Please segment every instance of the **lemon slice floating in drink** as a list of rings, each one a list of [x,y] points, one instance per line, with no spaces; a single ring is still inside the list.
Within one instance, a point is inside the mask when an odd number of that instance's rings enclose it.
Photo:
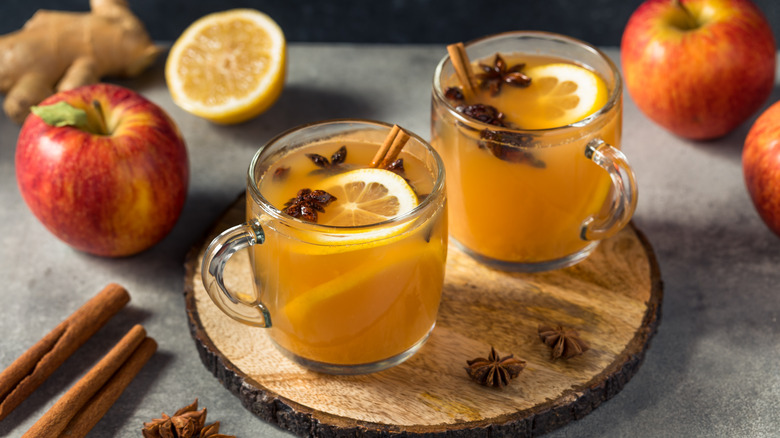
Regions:
[[[318,223],[333,226],[359,226],[381,223],[414,209],[418,204],[418,199],[412,187],[398,174],[384,169],[365,168],[350,171],[327,178],[318,187],[335,196],[336,200],[326,207],[325,212],[318,215]],[[336,297],[345,298],[344,293],[361,293],[361,285],[371,281],[381,274],[395,271],[404,272],[410,268],[405,267],[443,256],[437,250],[439,246],[423,244],[419,242],[411,243],[411,248],[421,248],[417,251],[407,252],[403,248],[384,254],[381,260],[374,259],[368,253],[359,263],[352,265],[348,271],[299,295],[285,306],[284,311],[292,321],[304,318],[317,306]],[[302,249],[309,253],[343,253],[349,251],[367,250],[399,241],[407,236],[406,232],[413,223],[407,221],[396,224],[390,224],[369,229],[358,228],[354,230],[345,229],[338,237],[329,238],[324,235],[318,236],[322,246],[306,245]]]
[[[252,9],[233,9],[207,15],[192,23],[175,42],[170,51],[165,68],[166,81],[174,102],[186,111],[217,123],[230,124],[245,121],[265,111],[276,101],[282,90],[285,76],[286,42],[281,28],[267,15]]]
[[[325,212],[318,213],[318,225],[340,227],[331,233],[311,233],[307,231],[286,230],[299,235],[299,239],[308,243],[299,245],[299,252],[309,254],[332,254],[368,248],[390,243],[403,237],[403,232],[412,225],[410,221],[380,224],[413,209],[418,205],[418,199],[412,187],[399,175],[388,170],[372,168],[363,168],[345,172],[328,178],[317,184],[316,189],[321,189],[336,197],[336,200],[324,208]],[[379,224],[375,227],[363,228],[372,224]]]
[[[414,191],[402,177],[391,171],[374,168],[364,168],[343,173],[329,178],[321,183],[321,187],[327,192],[336,197],[337,201],[332,204],[319,216],[321,224],[339,226],[355,226],[366,225],[383,222],[400,214],[411,210],[418,205],[418,200]]]
[[[552,63],[529,68],[524,73],[532,79],[531,85],[521,91],[528,94],[523,98],[527,102],[515,116],[513,121],[523,129],[547,129],[569,125],[583,119],[597,111],[608,101],[608,91],[604,80],[595,73],[585,68],[573,64],[559,63]]]

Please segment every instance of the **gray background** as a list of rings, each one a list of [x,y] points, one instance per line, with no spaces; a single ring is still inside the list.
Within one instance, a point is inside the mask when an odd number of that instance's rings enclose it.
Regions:
[[[15,181],[14,154],[19,127],[0,114],[0,278],[4,283],[0,299],[0,370],[4,368],[108,282],[119,282],[131,292],[132,302],[92,338],[0,425],[0,437],[18,438],[86,372],[134,323],[142,323],[161,346],[156,354],[93,431],[91,437],[138,438],[142,423],[191,402],[196,396],[209,411],[209,421],[221,420],[224,432],[242,437],[293,438],[289,433],[257,419],[203,367],[188,332],[182,294],[184,257],[223,209],[243,190],[246,165],[258,146],[286,128],[324,118],[357,116],[397,123],[427,138],[429,132],[430,74],[444,52],[442,43],[509,29],[540,29],[567,33],[603,46],[617,46],[624,23],[639,1],[529,1],[495,10],[493,1],[297,2],[187,2],[180,0],[130,0],[156,40],[172,40],[188,23],[210,11],[248,5],[267,11],[282,25],[291,44],[289,75],[283,94],[270,112],[239,126],[216,126],[184,112],[172,103],[162,73],[163,59],[138,78],[123,83],[163,107],[179,125],[189,147],[192,176],[187,204],[175,229],[159,245],[134,257],[115,260],[80,254],[57,240],[34,218],[22,200]],[[665,285],[662,321],[641,368],[621,392],[585,417],[550,434],[549,438],[622,437],[777,437],[780,426],[780,293],[780,240],[761,222],[746,193],[741,170],[741,147],[755,115],[723,139],[704,143],[687,141],[671,135],[644,117],[627,94],[624,101],[624,149],[637,173],[641,196],[634,221],[655,248]],[[39,7],[86,10],[87,0],[36,1],[0,0],[0,34],[16,29]],[[778,34],[778,0],[757,0]],[[368,46],[349,42],[428,42],[428,46]],[[779,77],[763,109],[780,99]],[[487,28],[464,24],[476,13]],[[448,5],[457,15],[432,14]],[[610,48],[606,54],[619,62],[619,51]]]
[[[266,12],[284,28],[288,41],[299,42],[414,43],[446,43],[469,40],[483,35],[512,30],[544,30],[562,33],[602,46],[618,46],[625,23],[642,0],[529,0],[512,2],[504,0],[341,0],[320,1],[240,0],[215,1],[209,0],[129,0],[130,6],[146,25],[153,38],[159,41],[172,41],[192,22],[207,13],[240,7],[251,7]],[[39,8],[60,9],[78,11],[88,11],[88,0],[0,0],[0,34],[16,30]],[[776,40],[780,40],[780,3],[776,0],[753,0],[770,20]]]

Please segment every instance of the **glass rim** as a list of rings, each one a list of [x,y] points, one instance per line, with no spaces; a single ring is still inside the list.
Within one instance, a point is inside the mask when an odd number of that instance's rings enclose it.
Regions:
[[[384,127],[389,132],[393,125],[380,121],[358,118],[336,118],[306,123],[286,130],[278,134],[269,140],[255,152],[247,171],[247,187],[254,201],[268,215],[277,220],[293,224],[296,229],[307,228],[322,233],[330,232],[336,234],[347,232],[353,233],[360,230],[369,231],[379,227],[395,224],[412,219],[428,209],[431,204],[437,200],[444,191],[445,179],[445,170],[443,161],[437,151],[425,140],[415,133],[409,130],[404,129],[410,136],[421,144],[423,148],[433,159],[438,171],[430,194],[411,210],[381,222],[363,225],[342,226],[321,224],[307,221],[288,215],[276,207],[263,196],[254,177],[254,170],[261,164],[265,162],[263,154],[269,147],[283,140],[290,135],[303,130],[328,125],[351,124]]]
[[[589,125],[609,112],[618,102],[622,94],[622,78],[618,68],[609,56],[598,48],[584,41],[558,33],[543,31],[509,31],[476,38],[463,44],[466,49],[477,44],[484,43],[489,41],[512,37],[529,37],[541,40],[560,42],[576,46],[595,55],[604,60],[614,77],[614,84],[611,88],[607,101],[604,105],[592,114],[582,119],[567,125],[541,129],[526,129],[496,126],[466,116],[459,112],[455,108],[445,96],[442,88],[441,77],[444,67],[451,62],[449,54],[445,54],[438,63],[434,71],[433,84],[433,93],[436,100],[442,103],[449,113],[453,115],[458,121],[470,127],[474,127],[478,130],[487,129],[494,131],[531,134],[541,134],[582,127]]]

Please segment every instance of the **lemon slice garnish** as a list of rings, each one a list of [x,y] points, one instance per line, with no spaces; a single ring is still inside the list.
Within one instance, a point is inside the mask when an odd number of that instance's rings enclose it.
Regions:
[[[325,179],[318,187],[335,196],[336,200],[327,206],[324,213],[320,213],[318,223],[336,226],[360,226],[383,222],[414,209],[418,204],[418,199],[412,187],[398,174],[384,169],[364,168],[342,173]],[[399,265],[412,265],[426,261],[441,259],[440,245],[420,245],[421,250],[412,252],[398,248],[382,254],[381,261],[369,257],[358,264],[350,266],[350,270],[301,294],[286,305],[284,311],[291,320],[298,321],[323,302],[348,293],[362,293],[360,286],[374,278],[381,272],[392,268],[399,269]],[[366,230],[357,228],[353,233],[347,230],[340,237],[331,239],[325,234],[318,235],[319,243],[323,246],[302,245],[302,250],[311,254],[320,254],[362,250],[397,242],[408,236],[407,231],[414,223],[406,221],[398,224],[391,223]]]
[[[571,64],[561,63],[554,63],[529,68],[524,73],[532,79],[531,85],[522,91],[526,93],[521,109],[513,115],[514,122],[523,129],[547,129],[569,125],[583,119],[597,111],[607,103],[608,91],[604,80],[595,73],[583,67]]]
[[[411,210],[419,204],[416,194],[407,182],[399,175],[391,171],[374,168],[365,168],[346,172],[329,178],[322,182],[320,186],[327,192],[336,197],[337,201],[333,203],[319,216],[321,224],[339,226],[355,226],[366,225],[383,222],[400,214]]]
[[[402,177],[388,170],[371,168],[365,168],[350,171],[327,178],[316,187],[334,195],[337,199],[325,207],[325,212],[318,213],[318,224],[329,226],[346,227],[330,232],[313,233],[307,230],[285,229],[285,233],[289,233],[301,242],[290,250],[304,254],[332,254],[365,249],[389,244],[405,237],[404,231],[415,225],[414,221],[391,222],[367,228],[361,226],[381,223],[415,208],[418,204],[418,199],[414,191]]]
[[[278,99],[284,85],[286,57],[286,41],[281,29],[267,14],[251,9],[234,9],[204,16],[190,25],[175,42],[170,51],[165,68],[166,81],[174,102],[188,112],[218,123],[230,124],[245,121],[265,111]]]

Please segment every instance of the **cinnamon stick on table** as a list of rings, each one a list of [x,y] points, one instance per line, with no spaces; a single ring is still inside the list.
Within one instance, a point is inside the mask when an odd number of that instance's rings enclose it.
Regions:
[[[84,437],[99,421],[107,412],[129,384],[157,350],[157,342],[147,336],[127,360],[111,378],[87,403],[70,421],[62,434],[69,438],[77,438]]]
[[[369,166],[373,168],[385,168],[395,160],[411,136],[397,125],[394,125],[388,134],[379,150],[373,158]]]
[[[103,290],[77,310],[18,358],[0,374],[0,421],[4,418],[39,386],[77,349],[123,307],[129,302],[130,296],[124,288],[116,284],[109,284]]]
[[[24,434],[22,438],[47,437],[57,437],[61,435],[71,421],[109,381],[126,362],[147,338],[144,328],[140,325],[136,325],[83,377],[67,392]],[[153,340],[151,344],[147,341],[143,356],[148,359],[157,347]],[[134,364],[134,368],[140,369],[146,361]],[[95,410],[103,408],[93,405]],[[149,352],[150,347],[154,350]]]

